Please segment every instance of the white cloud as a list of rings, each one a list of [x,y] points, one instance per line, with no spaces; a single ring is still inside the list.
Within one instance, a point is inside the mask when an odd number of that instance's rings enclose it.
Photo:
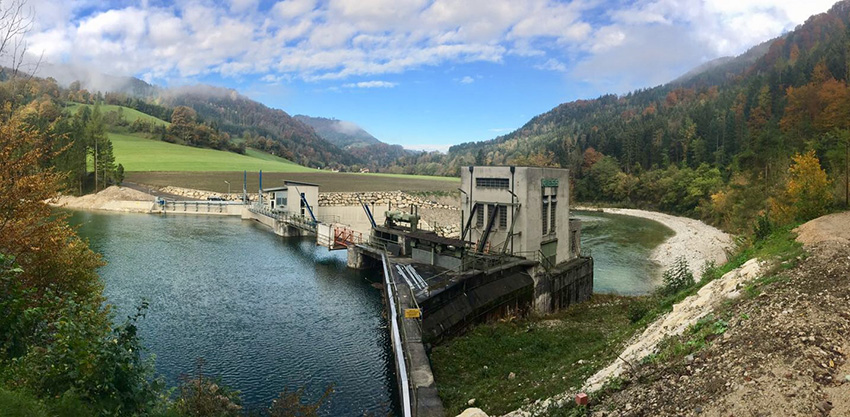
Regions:
[[[353,83],[344,84],[343,87],[348,88],[392,88],[398,85],[394,82],[380,81],[376,80],[374,81],[368,81]]]
[[[551,58],[542,64],[536,65],[535,64],[535,68],[542,70],[561,72],[565,72],[568,70],[567,65],[553,58]]]
[[[464,76],[459,82],[462,84],[470,84],[474,82],[475,80],[473,77],[469,76]]]
[[[685,70],[713,57],[741,53],[752,45],[789,30],[813,13],[825,11],[834,0],[640,0],[620,7],[596,0],[404,0],[279,0],[271,3],[254,0],[201,1],[182,0],[166,6],[152,6],[143,1],[132,7],[110,7],[108,3],[95,0],[29,0],[37,15],[33,31],[29,36],[30,50],[37,55],[43,51],[47,61],[89,65],[110,73],[142,76],[154,81],[184,80],[213,72],[230,78],[252,75],[272,83],[296,78],[310,81],[396,74],[426,66],[480,62],[503,63],[508,56],[531,67],[570,73],[594,83],[611,83],[631,88],[649,85],[672,71]]]

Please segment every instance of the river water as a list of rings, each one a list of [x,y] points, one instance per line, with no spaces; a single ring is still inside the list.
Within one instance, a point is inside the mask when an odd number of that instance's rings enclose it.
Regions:
[[[368,276],[345,268],[345,252],[329,252],[308,239],[281,239],[262,226],[236,218],[73,212],[71,222],[108,263],[100,272],[108,301],[115,306],[119,319],[130,315],[143,297],[151,303],[147,315],[138,326],[145,345],[155,357],[156,370],[174,387],[182,374],[193,372],[198,357],[205,359],[205,373],[220,376],[225,384],[241,391],[244,404],[254,410],[265,407],[284,389],[305,388],[306,399],[316,399],[330,383],[335,390],[323,414],[339,416],[385,415],[398,409],[394,371],[380,292],[369,284]],[[592,212],[572,212],[583,221],[582,246],[595,257],[595,292],[635,295],[651,291],[659,282],[660,270],[648,257],[652,249],[673,233],[657,222],[638,218]]]
[[[156,370],[174,387],[181,374],[192,373],[198,357],[206,361],[204,373],[220,376],[225,384],[241,391],[244,404],[252,409],[267,407],[282,390],[304,387],[306,399],[316,399],[330,383],[335,389],[323,414],[338,416],[384,415],[397,409],[395,378],[380,291],[372,287],[363,274],[345,268],[345,252],[329,252],[308,239],[283,240],[256,224],[232,218],[74,212],[70,223],[81,225],[79,231],[108,262],[100,271],[108,301],[116,306],[119,319],[131,314],[142,297],[150,302],[148,313],[138,326],[144,344],[155,357]]]
[[[589,251],[594,259],[594,293],[610,293],[626,295],[641,295],[652,291],[660,285],[662,272],[659,265],[650,259],[652,250],[674,234],[672,230],[655,221],[636,217],[588,211],[572,211],[570,216],[582,220],[581,242],[583,251]]]

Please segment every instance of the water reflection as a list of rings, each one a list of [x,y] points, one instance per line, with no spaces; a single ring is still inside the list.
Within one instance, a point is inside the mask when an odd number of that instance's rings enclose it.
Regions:
[[[233,218],[95,213],[75,212],[70,220],[110,264],[100,270],[109,302],[116,305],[119,318],[131,313],[142,296],[150,301],[150,311],[140,326],[140,334],[156,360],[157,370],[174,386],[180,374],[193,371],[196,357],[204,357],[208,373],[220,375],[224,382],[242,391],[245,404],[252,408],[266,406],[285,388],[306,387],[307,398],[317,398],[329,382],[336,385],[326,415],[384,414],[395,407],[395,384],[380,295],[361,274],[345,268],[345,252],[329,253],[308,239],[280,239],[259,226]]]
[[[629,216],[597,212],[575,211],[570,214],[582,220],[582,233],[581,238],[583,250],[590,250],[594,258],[594,291],[601,293],[613,293],[627,295],[636,295],[648,293],[659,285],[661,272],[659,265],[650,259],[652,250],[669,237],[673,235],[673,231],[660,223],[651,220]]]

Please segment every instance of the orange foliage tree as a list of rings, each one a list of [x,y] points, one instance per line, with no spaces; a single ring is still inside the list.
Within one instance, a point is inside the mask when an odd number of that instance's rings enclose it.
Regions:
[[[100,295],[102,288],[95,270],[102,262],[75,233],[65,220],[65,216],[53,212],[46,202],[56,197],[64,176],[47,167],[49,159],[56,156],[50,145],[51,126],[40,127],[31,121],[38,110],[38,103],[34,102],[16,109],[7,101],[0,124],[0,252],[10,258],[24,270],[20,277],[23,288],[33,290],[35,295],[41,295],[48,288],[63,294],[70,294],[84,298]]]

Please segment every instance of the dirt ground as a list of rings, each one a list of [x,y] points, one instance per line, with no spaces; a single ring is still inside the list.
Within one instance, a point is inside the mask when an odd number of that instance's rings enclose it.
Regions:
[[[826,241],[833,241],[850,243],[850,211],[837,213],[821,217],[806,223],[794,230],[798,235],[797,240],[806,245],[811,245]]]
[[[57,199],[56,204],[66,206],[73,208],[95,208],[109,202],[116,201],[140,201],[153,202],[154,196],[132,188],[115,186],[111,186],[94,194],[90,194],[79,197],[71,196],[62,196]]]
[[[850,212],[815,220],[800,227],[799,239],[810,254],[795,267],[781,273],[725,308],[722,315],[727,318],[728,328],[694,355],[670,361],[657,361],[638,366],[628,374],[622,390],[593,401],[592,416],[850,416],[850,244],[845,236],[850,232]]]
[[[392,177],[351,173],[314,172],[316,173],[263,173],[263,188],[283,185],[283,180],[299,181],[319,184],[321,192],[405,191],[410,192],[428,192],[455,193],[459,183],[459,179],[450,180],[415,177]],[[171,185],[177,187],[198,189],[226,193],[230,182],[230,192],[241,192],[243,181],[243,172],[128,172],[125,179],[130,182],[159,187]],[[259,187],[258,172],[248,172],[248,192],[256,192]]]

